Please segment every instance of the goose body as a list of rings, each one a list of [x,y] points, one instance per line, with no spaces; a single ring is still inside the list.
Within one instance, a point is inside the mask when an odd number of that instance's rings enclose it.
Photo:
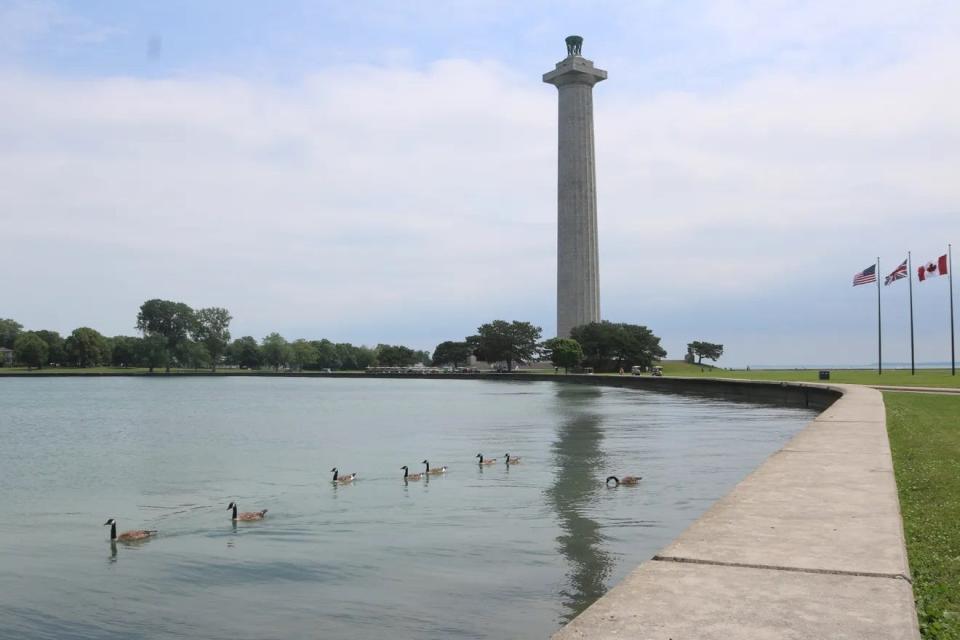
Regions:
[[[416,473],[410,474],[407,465],[401,467],[404,471],[404,475],[403,477],[405,481],[413,481],[420,480],[424,477],[425,473]]]
[[[477,457],[480,465],[489,465],[494,464],[498,461],[495,459],[487,459],[482,456],[484,455],[478,452]]]
[[[345,484],[350,483],[357,477],[357,473],[348,474],[343,476],[339,476],[338,470],[336,467],[330,470],[333,472],[333,483]]]
[[[506,455],[505,453],[506,464],[516,464],[520,463],[521,459],[519,456],[515,457],[511,457],[509,453],[507,453]]]
[[[435,467],[432,470],[430,467],[429,461],[425,459],[421,462],[426,465],[426,469],[425,473],[429,475],[437,475],[442,474],[447,472],[447,466]]]
[[[111,525],[111,542],[119,541],[120,542],[135,542],[145,540],[155,535],[158,530],[130,530],[117,534],[117,528],[115,519],[111,518],[103,526]]]
[[[255,512],[238,512],[238,508],[235,502],[231,502],[227,508],[227,510],[232,510],[232,521],[254,521],[263,519],[268,510],[266,509]]]
[[[613,481],[615,486],[619,486],[620,484],[627,485],[637,485],[643,477],[637,476],[623,476],[621,479],[616,476],[609,476],[606,481],[606,485]]]

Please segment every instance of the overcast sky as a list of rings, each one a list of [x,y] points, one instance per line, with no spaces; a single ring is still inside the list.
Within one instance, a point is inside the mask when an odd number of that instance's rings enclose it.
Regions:
[[[583,53],[610,76],[594,90],[603,318],[649,325],[675,359],[694,338],[725,344],[721,365],[873,363],[876,359],[876,288],[851,286],[853,275],[880,257],[883,276],[913,251],[916,264],[937,258],[960,233],[960,3],[922,1],[507,2],[256,2],[248,1],[0,1],[0,313],[34,329],[70,330],[86,324],[108,335],[133,334],[138,305],[153,297],[231,309],[233,334],[408,344],[422,349],[473,333],[479,324],[496,318],[530,320],[554,335],[556,276],[556,89],[540,80],[565,55],[564,36],[583,35]],[[918,361],[949,358],[947,278],[914,285]],[[883,288],[884,360],[909,361],[907,282]]]

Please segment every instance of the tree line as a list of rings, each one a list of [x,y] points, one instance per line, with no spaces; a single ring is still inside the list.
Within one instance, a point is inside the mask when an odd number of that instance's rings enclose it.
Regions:
[[[477,333],[460,341],[449,341],[439,344],[433,353],[433,365],[438,366],[458,366],[466,361],[471,355],[490,363],[502,363],[507,371],[512,371],[515,364],[546,360],[567,371],[581,367],[589,367],[598,372],[612,372],[637,366],[648,367],[666,355],[666,351],[660,346],[660,339],[646,326],[605,321],[591,323],[576,327],[572,330],[570,338],[553,338],[541,342],[542,329],[528,322],[496,320],[479,327]]]
[[[348,343],[334,343],[329,340],[287,340],[276,332],[258,340],[250,335],[231,340],[229,327],[232,317],[227,309],[218,307],[195,309],[182,302],[152,299],[140,306],[135,325],[141,335],[108,337],[89,327],[80,327],[64,338],[58,332],[50,330],[24,331],[21,324],[11,319],[0,319],[0,346],[14,350],[14,362],[31,367],[62,366],[83,368],[101,366],[148,368],[150,372],[162,368],[169,373],[171,367],[216,371],[217,366],[305,370],[361,370],[373,365],[405,366],[417,363],[431,364],[429,352],[398,345],[379,344],[375,347],[358,346]]]
[[[461,367],[472,357],[512,371],[517,364],[546,360],[566,371],[587,366],[598,372],[611,372],[638,366],[648,368],[666,355],[659,338],[646,326],[606,321],[590,323],[574,328],[569,338],[542,339],[542,329],[528,322],[497,320],[481,325],[474,334],[457,341],[442,341],[432,353],[400,345],[379,344],[371,347],[321,340],[298,339],[291,342],[274,332],[259,340],[247,335],[233,340],[229,328],[233,316],[222,307],[194,309],[182,302],[154,299],[142,303],[134,325],[141,335],[106,337],[90,327],[80,327],[65,338],[50,330],[23,331],[22,325],[10,319],[0,319],[0,345],[14,349],[15,361],[28,367],[59,366],[84,367],[98,366],[162,368],[169,373],[171,367],[216,370],[217,366],[281,370],[362,370],[372,366],[404,367],[416,364]],[[696,342],[690,344],[688,359],[695,353],[708,358],[722,354],[722,345]]]

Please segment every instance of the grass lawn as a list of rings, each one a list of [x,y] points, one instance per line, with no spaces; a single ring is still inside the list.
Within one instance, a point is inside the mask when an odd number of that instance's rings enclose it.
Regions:
[[[830,382],[872,385],[950,387],[960,387],[960,374],[951,377],[950,369],[917,369],[916,375],[911,375],[909,369],[886,370],[879,376],[875,370],[841,370],[833,369]],[[663,361],[664,375],[686,376],[721,377],[743,379],[789,381],[818,382],[818,370],[727,370],[706,365],[692,365],[678,361]]]
[[[941,395],[886,392],[884,398],[887,410],[888,427],[899,494],[914,591],[922,635],[927,640],[960,640],[960,397]]]

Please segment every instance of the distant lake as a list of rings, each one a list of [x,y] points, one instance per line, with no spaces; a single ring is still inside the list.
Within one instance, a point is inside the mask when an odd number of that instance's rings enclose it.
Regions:
[[[627,390],[543,382],[270,378],[0,379],[0,637],[32,639],[117,638],[535,638],[549,635],[668,542],[808,422],[814,411]],[[110,545],[106,519],[116,517],[120,529],[160,529],[159,537],[137,546]],[[404,485],[401,465],[421,472],[423,459],[450,467],[448,474]],[[232,524],[225,506],[234,499],[242,510],[270,509],[263,522]],[[603,480],[609,475],[642,474],[641,486],[607,489]],[[360,473],[354,485],[332,486],[330,468]],[[496,465],[480,468],[476,453],[501,459]],[[522,456],[521,465],[506,467],[504,453]]]

